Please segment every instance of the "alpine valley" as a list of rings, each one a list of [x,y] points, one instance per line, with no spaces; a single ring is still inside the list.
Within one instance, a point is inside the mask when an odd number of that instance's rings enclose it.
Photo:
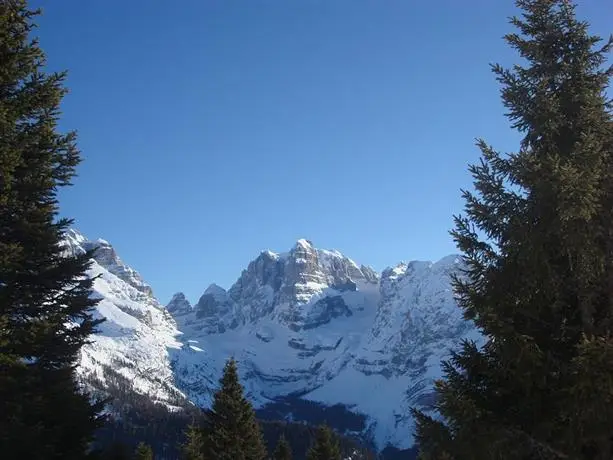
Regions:
[[[461,310],[455,305],[450,277],[461,268],[460,257],[452,255],[435,262],[415,261],[394,266],[379,273],[335,251],[317,249],[309,240],[300,239],[287,253],[261,252],[247,267],[228,290],[211,283],[194,305],[179,291],[165,307],[155,297],[152,289],[137,272],[125,264],[106,240],[89,240],[73,229],[64,240],[64,250],[73,254],[96,248],[89,275],[95,278],[94,293],[100,300],[95,314],[105,318],[93,340],[83,348],[79,372],[82,380],[93,392],[103,394],[120,382],[131,393],[163,405],[172,411],[181,411],[184,405],[209,406],[225,361],[232,356],[238,361],[241,379],[261,418],[295,421],[324,420],[342,433],[359,438],[380,451],[391,445],[402,450],[413,446],[411,406],[427,410],[433,399],[432,383],[440,374],[440,362],[462,338],[479,338],[472,324],[463,319]]]

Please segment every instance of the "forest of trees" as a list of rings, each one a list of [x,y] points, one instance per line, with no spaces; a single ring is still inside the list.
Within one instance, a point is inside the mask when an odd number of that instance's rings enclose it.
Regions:
[[[474,321],[486,339],[484,347],[467,340],[443,365],[444,376],[436,385],[436,413],[413,412],[417,420],[416,442],[421,460],[563,460],[609,460],[613,458],[613,120],[607,91],[613,71],[606,60],[613,43],[590,34],[588,24],[577,18],[574,4],[567,0],[516,0],[521,15],[510,20],[515,31],[505,37],[522,61],[509,69],[492,66],[511,125],[523,138],[516,152],[504,155],[480,139],[481,162],[469,168],[474,178],[474,191],[464,191],[465,212],[456,218],[452,233],[468,269],[454,280],[454,288],[466,318]],[[81,348],[100,323],[91,316],[97,301],[91,296],[93,280],[85,274],[92,254],[74,255],[62,253],[61,238],[72,222],[59,216],[58,189],[69,185],[81,160],[74,132],[60,133],[58,126],[66,73],[46,73],[45,54],[32,34],[38,12],[30,9],[25,0],[0,0],[0,455],[4,460],[184,458],[188,460],[253,460],[278,459],[339,460],[359,449],[324,425],[313,427],[259,422],[241,386],[235,360],[228,361],[211,409],[203,413],[188,406],[174,417],[130,392],[118,376],[116,388],[105,395],[124,398],[123,417],[102,416],[104,406],[113,402],[86,393],[74,370]],[[178,433],[172,441],[159,442],[162,431]],[[373,456],[364,449],[361,458]]]

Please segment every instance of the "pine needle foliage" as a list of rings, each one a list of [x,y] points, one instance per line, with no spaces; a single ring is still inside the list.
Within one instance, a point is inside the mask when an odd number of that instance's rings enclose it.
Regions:
[[[517,0],[521,15],[510,20],[516,31],[505,38],[523,62],[509,69],[493,65],[511,126],[523,135],[517,153],[501,154],[481,139],[477,144],[482,154],[480,162],[469,167],[474,179],[474,191],[464,191],[465,213],[455,218],[453,236],[465,259],[467,270],[453,282],[465,318],[473,320],[487,341],[482,348],[467,340],[443,365],[444,378],[437,383],[437,419],[414,410],[417,421],[417,439],[422,460],[565,459],[605,460],[613,458],[613,128],[610,102],[605,94],[613,71],[605,63],[613,44],[590,34],[588,23],[577,19],[575,5],[565,0]]]

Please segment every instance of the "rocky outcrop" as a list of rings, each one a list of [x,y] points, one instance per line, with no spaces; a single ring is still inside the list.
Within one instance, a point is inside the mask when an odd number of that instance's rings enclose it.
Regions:
[[[166,306],[166,310],[174,316],[180,316],[191,313],[193,308],[191,304],[187,299],[183,292],[179,292],[174,294],[170,301]]]
[[[454,273],[458,273],[461,265],[460,259],[455,256],[450,256],[435,263],[415,261],[407,264],[402,263],[395,267],[384,270],[381,276],[380,289],[381,295],[375,318],[367,339],[368,352],[359,357],[359,370],[367,374],[378,373],[390,376],[399,376],[406,375],[419,376],[426,372],[431,359],[439,359],[442,350],[449,347],[473,328],[473,324],[463,320],[461,310],[456,307],[451,286],[451,278]]]
[[[214,284],[208,287],[200,298],[194,309],[195,318],[194,322],[200,322],[202,329],[210,333],[223,333],[228,328],[232,329],[238,326],[240,319],[235,315],[234,306],[226,291],[222,288]]]
[[[153,290],[134,269],[128,266],[120,259],[115,250],[106,240],[100,239],[93,241],[89,240],[76,230],[70,229],[65,235],[63,245],[65,250],[72,253],[82,253],[88,251],[93,251],[93,260],[108,271],[147,297],[153,297]]]
[[[310,241],[300,239],[288,253],[282,254],[265,251],[249,264],[236,282],[227,292],[221,287],[213,285],[206,290],[194,308],[194,318],[189,319],[190,324],[195,326],[199,319],[199,329],[211,333],[222,333],[241,325],[257,323],[260,319],[268,317],[276,319],[295,331],[317,327],[340,315],[351,315],[351,310],[339,294],[358,291],[358,285],[369,284],[374,287],[378,280],[377,274],[369,267],[359,267],[350,259],[335,251],[315,249]]]

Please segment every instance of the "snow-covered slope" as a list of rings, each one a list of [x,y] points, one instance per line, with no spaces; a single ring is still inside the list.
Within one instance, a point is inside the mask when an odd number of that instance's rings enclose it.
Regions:
[[[263,252],[252,262],[228,292],[215,285],[209,286],[191,310],[175,296],[168,308],[173,311],[187,346],[175,356],[174,363],[178,385],[193,401],[205,406],[210,403],[210,390],[219,376],[225,360],[233,355],[240,363],[243,381],[256,405],[262,407],[282,397],[295,396],[329,405],[342,404],[368,418],[365,433],[381,448],[389,444],[399,447],[410,447],[412,426],[408,408],[426,406],[431,400],[432,380],[440,375],[440,360],[459,339],[472,333],[472,326],[464,321],[454,302],[450,284],[450,275],[458,269],[460,262],[456,256],[447,257],[435,263],[413,262],[385,270],[381,276],[337,252],[317,249],[308,240],[299,240],[288,253]]]
[[[363,415],[366,422],[360,431],[382,449],[388,444],[402,448],[411,447],[413,424],[408,412],[410,407],[428,407],[432,400],[432,380],[440,375],[440,361],[461,337],[475,335],[472,325],[464,321],[451,293],[450,276],[461,266],[457,256],[449,256],[437,262],[412,262],[384,270],[381,275],[337,252],[318,249],[308,240],[300,240],[286,253],[262,252],[242,273],[228,291],[212,283],[193,306],[182,293],[176,294],[164,309],[154,297],[150,286],[132,269],[123,263],[109,243],[103,240],[90,241],[74,230],[66,235],[65,250],[75,252],[97,249],[90,272],[96,279],[94,289],[100,300],[96,313],[106,318],[93,342],[83,349],[80,371],[85,381],[100,389],[113,384],[118,375],[137,392],[169,405],[184,395],[198,405],[208,406],[226,360],[232,355],[238,360],[243,383],[256,407],[266,408],[280,401],[295,401],[299,398],[326,406],[341,404],[354,413]],[[291,405],[286,405],[285,417],[301,418]]]
[[[69,230],[64,241],[64,250],[74,254],[97,249],[88,275],[96,278],[94,285],[94,295],[100,299],[96,309],[96,315],[107,320],[98,326],[99,332],[94,336],[92,342],[82,349],[79,371],[82,378],[97,389],[103,389],[118,384],[117,379],[122,378],[130,382],[132,391],[149,396],[153,400],[170,404],[181,396],[174,384],[174,378],[170,363],[170,351],[182,347],[176,338],[179,332],[171,315],[154,297],[151,288],[134,270],[123,263],[109,243],[103,240],[91,241],[75,230]]]

